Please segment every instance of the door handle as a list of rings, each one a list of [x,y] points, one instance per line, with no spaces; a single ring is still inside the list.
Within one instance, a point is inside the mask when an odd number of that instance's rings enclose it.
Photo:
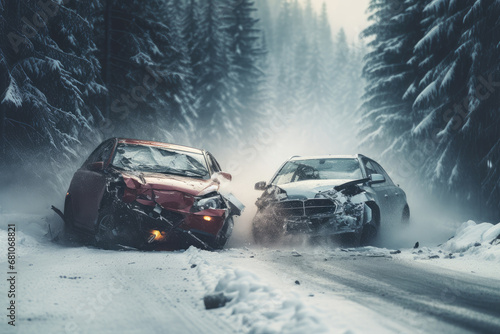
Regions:
[[[399,196],[399,193],[395,193],[396,196]]]
[[[385,198],[389,198],[388,194],[385,194],[384,196]]]

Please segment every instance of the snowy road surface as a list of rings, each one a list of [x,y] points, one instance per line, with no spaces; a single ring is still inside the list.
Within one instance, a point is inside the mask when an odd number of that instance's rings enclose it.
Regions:
[[[255,248],[235,248],[213,253],[192,248],[184,252],[109,251],[80,246],[68,247],[53,243],[42,237],[43,229],[36,230],[37,222],[32,222],[29,233],[18,232],[17,320],[15,330],[3,319],[0,329],[2,333],[245,333],[437,333],[500,332],[500,278],[498,261],[477,272],[464,265],[460,271],[446,269],[427,255],[428,251],[403,250],[402,254],[391,254],[389,250],[373,247],[344,250],[332,247],[267,249]],[[214,291],[223,292],[231,301],[221,308],[207,311],[204,307],[203,296]],[[6,234],[2,223],[1,245],[6,245]],[[1,255],[0,265],[6,273],[6,256]],[[2,309],[8,301],[3,296]],[[463,261],[458,257],[447,261]],[[7,288],[2,282],[2,291]]]

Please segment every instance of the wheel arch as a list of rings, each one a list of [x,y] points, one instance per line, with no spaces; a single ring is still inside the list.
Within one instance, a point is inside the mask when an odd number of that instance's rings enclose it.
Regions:
[[[401,217],[402,223],[406,224],[410,223],[411,213],[410,207],[409,206],[407,202],[403,208],[402,215]]]
[[[364,203],[372,210],[373,221],[374,219],[376,227],[379,227],[381,222],[381,216],[380,209],[376,202],[374,201],[368,201]]]

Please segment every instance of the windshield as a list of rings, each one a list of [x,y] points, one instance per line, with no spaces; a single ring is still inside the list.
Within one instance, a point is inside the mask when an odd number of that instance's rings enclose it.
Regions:
[[[160,173],[202,178],[209,178],[209,173],[203,155],[194,153],[163,148],[151,146],[120,144],[117,148],[115,156],[112,163],[113,166],[123,170]]]
[[[315,159],[290,161],[286,163],[275,178],[272,183],[278,185],[308,180],[320,180],[339,179],[354,180],[363,178],[358,160],[353,158],[345,159]]]

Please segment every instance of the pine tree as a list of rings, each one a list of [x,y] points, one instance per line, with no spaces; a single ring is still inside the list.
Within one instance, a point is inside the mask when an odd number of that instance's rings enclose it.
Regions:
[[[405,1],[402,13],[389,10],[390,1],[374,0],[371,4],[374,24],[365,31],[365,35],[374,37],[372,44],[374,51],[368,54],[364,72],[368,81],[363,108],[365,112],[364,131],[365,143],[372,143],[381,151],[386,147],[385,153],[388,158],[406,156],[416,180],[425,180],[425,186],[448,203],[455,205],[459,204],[462,210],[483,219],[500,213],[499,171],[498,167],[500,139],[499,94],[494,94],[498,89],[500,78],[498,59],[500,5],[494,0],[473,0],[457,1],[449,0]]]
[[[274,50],[275,39],[274,32],[275,31],[274,26],[274,20],[269,4],[269,0],[256,0],[255,4],[258,11],[259,21],[257,24],[259,28],[262,32],[262,39],[264,40],[264,44],[263,49],[270,52]]]
[[[293,23],[292,12],[290,4],[288,1],[284,1],[280,9],[279,14],[277,18],[275,36],[275,46],[276,48],[275,57],[279,59],[288,55],[285,53],[289,52],[293,42]]]
[[[308,50],[306,62],[306,68],[304,82],[304,101],[302,106],[303,114],[307,120],[315,122],[310,126],[314,128],[314,124],[321,124],[329,121],[332,117],[332,90],[326,69],[325,62],[320,47],[320,43],[317,39],[312,41],[312,45]]]
[[[363,74],[367,82],[361,108],[363,115],[363,121],[360,135],[363,139],[361,145],[367,149],[373,149],[379,152],[385,151],[389,152],[397,148],[397,141],[411,128],[412,102],[405,99],[405,93],[415,76],[414,68],[408,63],[413,57],[412,49],[423,28],[413,19],[415,8],[422,1],[406,1],[399,10],[394,9],[393,2],[389,0],[371,0],[369,8],[372,14],[369,19],[374,23],[361,33],[364,38],[372,38],[368,45],[373,50],[367,54]]]
[[[492,211],[491,217],[499,216],[500,210],[500,161],[500,95],[498,91],[500,87],[500,66],[498,62],[500,58],[500,20],[500,3],[496,1],[480,1],[476,0],[471,5],[464,19],[465,29],[461,39],[461,44],[458,50],[471,50],[467,54],[470,58],[471,65],[468,72],[467,83],[469,96],[473,96],[475,108],[470,111],[461,130],[463,140],[457,144],[464,144],[466,150],[477,153],[476,159],[468,155],[465,159],[471,159],[473,170],[477,170],[480,177],[482,194],[481,199],[482,208]]]
[[[332,80],[331,84],[332,86],[333,102],[336,112],[341,115],[346,116],[346,113],[353,107],[349,98],[349,92],[347,83],[353,80],[353,79],[348,72],[349,65],[352,60],[350,56],[350,50],[344,29],[341,28],[337,34],[334,42],[333,43],[333,47],[330,48],[332,56],[329,65],[329,70]],[[324,36],[329,39],[331,44],[331,37]]]
[[[265,52],[259,44],[260,32],[256,25],[259,20],[253,17],[257,10],[254,6],[254,3],[249,0],[233,0],[229,2],[230,7],[223,18],[226,23],[226,31],[229,41],[229,48],[231,67],[231,77],[235,82],[236,93],[235,91],[236,104],[239,106],[240,114],[247,120],[252,120],[251,116],[257,105],[257,100],[263,76],[263,72],[258,65]]]
[[[214,139],[215,143],[227,138],[236,138],[240,133],[241,116],[237,107],[234,102],[234,97],[237,91],[230,76],[231,65],[230,67],[229,37],[224,25],[223,15],[228,9],[226,2],[209,0],[200,4],[200,18],[198,22],[199,27],[195,39],[193,54],[195,55],[193,67],[196,80],[194,91],[196,92],[199,118],[198,122],[200,141],[207,136]]]
[[[498,173],[492,166],[491,159],[498,156],[495,146],[498,142],[499,119],[498,114],[498,95],[487,89],[493,89],[491,83],[499,80],[498,49],[499,35],[494,33],[498,27],[499,5],[494,1],[464,1],[460,2],[444,0],[430,2],[424,10],[428,24],[426,35],[415,46],[415,55],[425,74],[420,84],[414,106],[418,112],[418,122],[412,133],[416,142],[432,135],[435,144],[425,163],[424,176],[432,180],[433,190],[446,197],[453,193],[454,201],[460,202],[463,208],[476,210],[482,207],[484,214],[493,209],[499,211],[498,201],[500,192],[497,185],[490,182],[498,178]]]
[[[108,92],[108,100],[105,104],[107,117],[115,124],[114,135],[124,134],[141,137],[147,135],[150,139],[173,140],[172,132],[182,128],[187,132],[193,115],[186,107],[190,90],[184,84],[191,75],[186,52],[176,34],[179,33],[176,21],[168,20],[172,15],[166,1],[153,0],[146,3],[136,0],[119,1],[115,0],[103,0],[100,16],[104,18],[96,32],[96,38],[101,44],[99,57],[103,67],[103,76]],[[161,130],[157,133],[151,133],[150,128],[151,123]]]
[[[315,33],[317,37],[322,44],[322,50],[323,56],[328,55],[333,55],[333,46],[331,24],[330,26],[328,15],[328,11],[326,3],[323,3],[319,18],[317,30]],[[313,16],[309,18],[309,9],[306,10],[307,16],[313,23],[315,21]],[[341,33],[345,39],[345,33],[342,28],[340,34]]]
[[[61,164],[79,158],[78,146],[86,142],[93,132],[93,124],[100,115],[99,110],[92,107],[93,102],[105,91],[99,81],[99,67],[94,54],[95,46],[91,37],[91,27],[83,14],[78,12],[76,6],[48,2],[26,1],[11,1],[2,3],[2,38],[1,42],[3,75],[2,84],[4,89],[0,92],[4,123],[3,137],[8,148],[5,154],[13,165],[24,161],[23,167],[30,168],[30,162]]]
[[[193,90],[192,80],[194,76],[189,49],[188,41],[183,34],[183,19],[185,16],[185,8],[182,0],[171,0],[166,2],[166,5],[160,18],[162,22],[171,22],[171,27],[170,40],[173,49],[178,51],[178,57],[165,57],[163,63],[166,68],[173,69],[182,74],[181,80],[177,82],[177,87],[168,92],[169,106],[169,113],[172,115],[178,115],[178,117],[168,121],[172,124],[168,127],[175,137],[180,137],[184,143],[190,143],[191,133],[195,132],[195,125],[197,116],[196,101]]]

